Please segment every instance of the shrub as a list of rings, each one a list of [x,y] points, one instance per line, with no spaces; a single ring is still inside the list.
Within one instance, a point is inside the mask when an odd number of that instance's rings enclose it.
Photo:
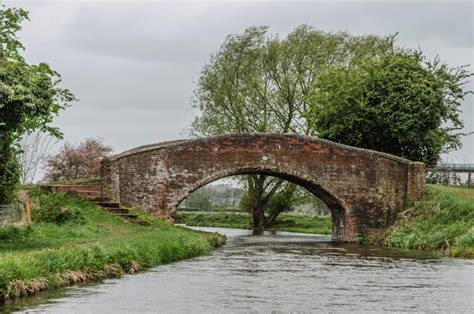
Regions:
[[[50,193],[46,193],[38,195],[39,206],[33,208],[31,213],[33,221],[39,223],[52,223],[56,224],[73,223],[83,223],[84,219],[83,215],[78,211],[67,206],[64,204],[67,204],[64,199],[64,196],[56,194]]]
[[[10,242],[22,240],[26,238],[30,234],[32,230],[31,226],[26,226],[28,227],[23,228],[13,225],[9,225],[9,226],[1,228],[0,229],[0,241]]]

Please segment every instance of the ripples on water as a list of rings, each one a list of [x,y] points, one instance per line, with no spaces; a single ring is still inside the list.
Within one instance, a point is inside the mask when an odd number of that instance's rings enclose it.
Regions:
[[[392,311],[399,312],[474,313],[474,262],[466,260],[439,259],[432,255],[418,252],[329,242],[327,237],[286,233],[268,234],[260,236],[250,236],[247,231],[232,229],[200,228],[224,233],[229,237],[228,244],[211,255],[163,266],[135,275],[126,276],[121,279],[106,280],[103,284],[69,288],[59,292],[44,293],[34,298],[24,299],[20,304],[9,307],[31,312],[42,311],[56,313],[231,313],[237,312],[266,313],[348,312],[359,313]]]

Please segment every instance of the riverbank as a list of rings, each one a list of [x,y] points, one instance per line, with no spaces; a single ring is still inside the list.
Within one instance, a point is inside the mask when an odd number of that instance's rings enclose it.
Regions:
[[[243,229],[252,229],[249,213],[240,212],[205,211],[180,211],[178,210],[176,214],[176,223],[185,224],[189,226],[212,227],[234,228]],[[279,215],[274,224],[265,230],[272,231],[281,231],[316,234],[332,234],[332,224],[330,216],[314,216],[284,213]]]
[[[388,246],[402,248],[435,251],[445,256],[468,258],[474,258],[474,189],[470,188],[435,185],[427,185],[422,199],[400,214],[398,220],[393,227],[384,234],[381,242]]]
[[[72,196],[51,194],[38,191],[36,207],[41,208],[32,211],[33,217],[37,222],[25,228],[13,227],[0,229],[0,301],[31,295],[39,291],[53,289],[79,283],[120,276],[126,273],[133,273],[154,266],[210,253],[214,247],[223,245],[226,238],[220,235],[193,231],[183,228],[173,226],[157,221],[149,220],[150,225],[144,226],[128,222],[105,211],[89,202]]]
[[[204,231],[224,233],[229,240],[221,249],[215,250],[211,256],[160,266],[156,269],[131,276],[123,280],[107,280],[104,284],[59,290],[32,298],[24,298],[4,308],[4,312],[81,313],[112,313],[116,314],[143,313],[266,313],[272,310],[279,313],[341,313],[358,311],[362,313],[399,312],[412,312],[418,309],[431,313],[472,313],[472,294],[474,283],[471,279],[474,261],[468,260],[438,259],[435,254],[416,250],[407,250],[350,243],[329,242],[327,236],[307,235],[283,232],[268,232],[261,236],[253,236],[250,230],[214,228],[202,227]],[[334,302],[343,298],[343,302]]]
[[[365,239],[361,242],[367,242],[405,249],[415,249],[427,251],[433,251],[446,256],[466,258],[474,258],[474,188],[470,188],[436,185],[427,185],[422,198],[400,214],[398,219],[394,226],[376,237]],[[250,217],[247,213],[239,212],[229,212],[177,211],[176,216],[177,222],[192,226],[222,227],[246,229],[251,229]],[[273,227],[267,230],[297,232],[302,233],[331,234],[331,217],[327,217],[296,215],[285,213],[278,217]]]

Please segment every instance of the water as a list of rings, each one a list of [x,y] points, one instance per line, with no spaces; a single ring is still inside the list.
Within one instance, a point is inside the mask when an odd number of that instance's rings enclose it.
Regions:
[[[360,313],[394,311],[392,312],[474,313],[474,261],[443,258],[420,252],[362,246],[329,242],[327,237],[287,233],[265,234],[261,236],[252,236],[246,230],[213,228],[199,228],[224,233],[228,236],[228,244],[210,255],[155,268],[149,271],[117,279],[107,280],[100,284],[69,288],[56,292],[43,293],[36,297],[23,299],[19,304],[7,306],[4,310],[18,310],[26,312],[71,313],[269,313],[345,312]]]

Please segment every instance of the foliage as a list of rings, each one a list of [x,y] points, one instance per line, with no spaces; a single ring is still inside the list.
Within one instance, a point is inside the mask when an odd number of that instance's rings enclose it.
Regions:
[[[76,145],[74,145],[66,142],[58,153],[48,158],[46,162],[45,175],[45,179],[54,181],[61,180],[70,180],[94,178],[100,176],[100,163],[101,159],[109,155],[112,151],[112,147],[104,144],[100,139],[89,138]]]
[[[247,214],[243,212],[227,212],[217,211],[205,212],[199,211],[195,212],[185,211],[177,211],[176,216],[176,222],[192,226],[222,227],[246,229],[253,229],[252,222]],[[332,234],[332,225],[330,216],[315,216],[297,215],[289,213],[281,213],[276,221],[267,227],[267,230],[278,231],[284,231],[304,233],[325,234]]]
[[[447,255],[465,257],[474,257],[474,189],[437,186],[435,185],[427,187],[423,198],[402,214],[393,229],[386,235],[385,244],[397,247],[439,251]]]
[[[30,236],[31,235],[31,231],[32,229],[30,225],[24,228],[18,226],[12,225],[8,225],[8,226],[0,228],[0,241],[7,243],[11,243],[18,240],[18,239],[23,240]]]
[[[210,198],[210,194],[208,190],[204,188],[202,188],[197,190],[192,193],[185,199],[184,204],[186,208],[198,208],[201,210],[209,210],[213,207],[212,206]]]
[[[320,74],[330,66],[345,66],[365,58],[377,56],[392,49],[393,37],[384,38],[373,36],[352,36],[346,33],[325,33],[304,25],[298,27],[283,39],[268,33],[268,27],[250,27],[242,34],[228,36],[216,54],[212,56],[207,65],[203,68],[194,97],[194,106],[201,113],[192,124],[192,134],[201,136],[215,135],[237,132],[264,132],[314,134],[314,125],[306,113],[309,106],[307,97],[313,83],[317,81]],[[289,193],[299,190],[291,184],[284,184],[282,179],[276,179],[261,175],[255,175],[246,177],[247,197],[244,203],[252,215],[254,228],[259,229],[273,222],[280,212],[288,208]],[[287,202],[277,205],[277,200]],[[280,192],[287,197],[279,197]]]
[[[9,203],[14,197],[14,192],[19,180],[19,167],[16,157],[18,150],[18,142],[24,134],[36,130],[52,134],[53,136],[60,137],[62,133],[56,128],[51,126],[52,119],[58,112],[66,107],[68,103],[74,100],[74,96],[67,90],[59,87],[61,76],[45,63],[34,65],[28,64],[20,54],[24,48],[16,34],[21,28],[21,23],[28,18],[27,12],[21,9],[7,8],[0,4],[0,204]]]
[[[157,221],[150,226],[143,226],[127,222],[81,199],[66,195],[60,199],[63,207],[70,208],[81,213],[85,220],[84,224],[72,224],[60,225],[39,223],[31,225],[28,235],[11,242],[0,241],[0,299],[29,295],[44,289],[54,289],[66,285],[109,277],[114,277],[146,268],[208,253],[216,245],[222,245],[224,237],[214,234],[196,232],[183,228],[176,227]]]
[[[51,223],[55,224],[74,223],[84,223],[84,218],[81,213],[81,212],[73,208],[63,205],[66,203],[64,199],[67,196],[50,193],[42,193],[38,198],[38,206],[32,208],[31,213],[33,222],[38,223]]]
[[[242,34],[228,36],[218,51],[203,69],[195,92],[194,105],[201,113],[192,123],[192,133],[198,135],[215,135],[232,132],[272,132],[312,134],[313,124],[309,122],[305,113],[308,105],[307,97],[311,84],[315,81],[321,71],[329,66],[340,66],[349,64],[365,57],[377,55],[391,49],[393,42],[392,37],[383,38],[372,36],[355,37],[345,33],[325,33],[303,25],[298,27],[285,38],[280,40],[277,36],[268,34],[268,27],[250,27]]]
[[[328,67],[313,85],[309,99],[312,108],[308,113],[314,128],[320,137],[349,145],[381,151],[432,165],[436,164],[441,153],[461,147],[460,134],[455,132],[463,128],[463,124],[459,117],[459,107],[466,93],[462,88],[471,74],[462,67],[450,68],[437,60],[433,62],[427,61],[421,52],[404,51],[399,50],[344,67]]]

